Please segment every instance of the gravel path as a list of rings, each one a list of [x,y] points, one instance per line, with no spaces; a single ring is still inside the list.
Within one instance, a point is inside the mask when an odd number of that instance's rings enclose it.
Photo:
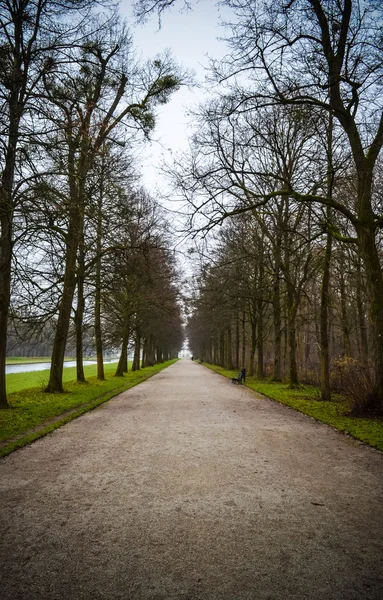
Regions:
[[[253,393],[188,360],[182,360],[161,373],[44,438],[0,461],[1,517],[0,561],[0,600],[180,600],[285,600],[289,599],[358,600],[383,600],[383,455],[275,402],[257,398]]]

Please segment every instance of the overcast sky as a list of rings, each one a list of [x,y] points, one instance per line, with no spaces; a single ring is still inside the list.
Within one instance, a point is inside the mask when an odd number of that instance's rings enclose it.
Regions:
[[[135,46],[146,59],[170,48],[176,61],[188,69],[194,71],[199,82],[204,82],[206,68],[208,64],[208,57],[219,58],[225,54],[225,44],[216,39],[223,34],[223,29],[219,26],[222,10],[217,7],[214,0],[203,0],[193,3],[193,10],[179,12],[182,4],[181,0],[171,9],[164,13],[160,30],[158,24],[158,18],[154,15],[144,26],[138,25],[131,27]],[[160,188],[165,185],[164,178],[157,170],[163,159],[170,160],[172,155],[187,148],[189,131],[187,124],[188,118],[186,114],[187,108],[193,106],[204,95],[200,89],[184,89],[176,92],[168,104],[160,108],[159,116],[153,137],[158,141],[146,146],[142,163],[143,183],[149,191],[155,192],[157,184]],[[120,7],[129,24],[132,23],[131,0],[122,0]]]

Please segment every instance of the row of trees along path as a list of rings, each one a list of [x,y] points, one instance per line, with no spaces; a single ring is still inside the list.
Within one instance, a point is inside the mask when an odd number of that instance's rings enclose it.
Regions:
[[[382,80],[383,76],[383,51],[381,43],[382,6],[380,2],[359,3],[348,0],[339,3],[310,0],[288,2],[263,0],[255,5],[251,1],[231,2],[227,3],[235,16],[226,26],[228,51],[224,60],[212,64],[211,75],[218,91],[199,109],[198,124],[190,150],[172,169],[174,181],[190,208],[190,226],[195,233],[209,231],[230,217],[227,236],[233,238],[219,254],[221,264],[233,250],[229,245],[238,242],[236,260],[243,249],[237,276],[241,290],[233,313],[239,322],[242,308],[248,297],[247,316],[251,337],[250,360],[258,337],[258,370],[262,373],[262,341],[268,329],[263,312],[267,303],[274,333],[274,377],[280,378],[281,332],[286,331],[285,348],[290,348],[289,376],[293,385],[297,383],[296,346],[297,319],[305,301],[308,310],[317,295],[321,298],[317,316],[307,319],[319,327],[316,338],[320,348],[322,398],[330,398],[329,318],[334,326],[338,317],[329,315],[331,298],[339,297],[345,353],[349,354],[353,342],[358,335],[364,364],[370,362],[366,377],[370,383],[366,409],[383,411],[383,279],[381,258],[382,204],[382,166],[380,156],[383,140]],[[358,324],[353,340],[346,319],[352,321],[355,306]],[[247,240],[251,237],[251,248],[243,248],[243,232]],[[222,320],[222,332],[230,322]],[[283,286],[283,304],[279,286]],[[170,3],[162,2],[160,10]],[[286,314],[281,322],[282,308]],[[144,3],[147,10],[152,3]],[[340,345],[336,339],[333,348]]]
[[[19,329],[31,337],[51,335],[53,346],[48,392],[61,392],[64,356],[74,310],[78,380],[84,381],[82,362],[83,338],[93,318],[98,360],[98,376],[102,379],[102,327],[105,323],[104,337],[110,346],[123,345],[118,373],[126,369],[126,349],[129,338],[135,337],[137,347],[144,343],[144,363],[175,355],[181,342],[181,327],[176,285],[176,273],[165,223],[154,204],[138,186],[133,158],[139,143],[155,127],[155,106],[165,103],[182,82],[182,75],[168,54],[143,63],[134,57],[130,35],[120,16],[111,3],[85,0],[21,0],[0,4],[0,93],[2,105],[0,208],[0,408],[7,408],[5,373],[8,321],[14,319],[13,333]],[[107,328],[109,318],[115,322]]]

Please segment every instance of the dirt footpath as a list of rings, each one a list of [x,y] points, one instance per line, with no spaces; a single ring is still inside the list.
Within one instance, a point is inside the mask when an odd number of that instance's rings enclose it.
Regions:
[[[285,600],[289,599],[354,600],[383,600],[383,455],[275,402],[257,398],[253,393],[188,360],[182,360],[161,373],[40,440],[0,461],[1,515],[0,561],[0,600],[180,600]]]

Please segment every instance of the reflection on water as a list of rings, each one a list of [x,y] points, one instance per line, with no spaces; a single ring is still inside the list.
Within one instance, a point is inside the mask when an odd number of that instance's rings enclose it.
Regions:
[[[34,371],[38,371],[50,369],[51,363],[49,362],[42,362],[40,363],[23,364],[11,365],[6,365],[6,374],[26,372]],[[65,361],[64,364],[64,368],[69,367],[76,367],[76,361]],[[89,365],[96,364],[96,361],[83,361],[84,366]],[[117,362],[114,360],[109,361],[104,361],[104,363],[109,362]]]

